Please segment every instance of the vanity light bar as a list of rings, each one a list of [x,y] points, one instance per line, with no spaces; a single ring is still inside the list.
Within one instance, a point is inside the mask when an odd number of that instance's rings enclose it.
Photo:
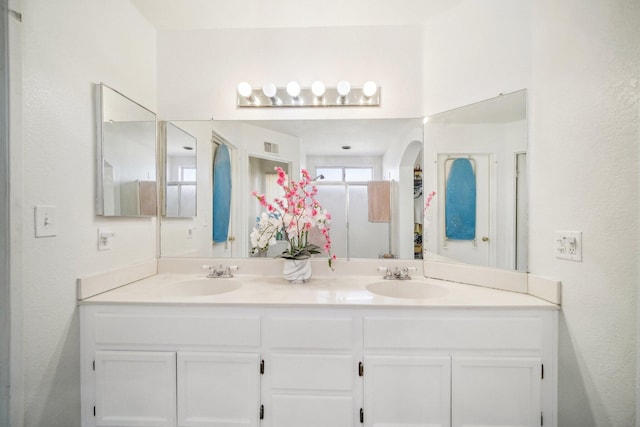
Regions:
[[[337,86],[332,88],[326,87],[321,81],[314,82],[310,88],[304,88],[294,81],[289,82],[286,87],[277,87],[271,83],[267,83],[260,88],[256,89],[246,82],[241,82],[237,87],[237,106],[242,108],[251,107],[309,107],[380,106],[381,94],[380,86],[371,81],[366,82],[362,88],[353,88],[347,80],[339,81]]]

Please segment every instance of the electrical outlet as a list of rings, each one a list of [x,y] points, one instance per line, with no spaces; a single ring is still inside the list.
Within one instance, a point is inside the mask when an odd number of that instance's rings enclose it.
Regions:
[[[582,262],[582,237],[580,231],[556,231],[555,236],[555,250],[556,258],[575,261]]]
[[[98,229],[98,250],[102,251],[111,250],[111,240],[116,234],[106,229]]]

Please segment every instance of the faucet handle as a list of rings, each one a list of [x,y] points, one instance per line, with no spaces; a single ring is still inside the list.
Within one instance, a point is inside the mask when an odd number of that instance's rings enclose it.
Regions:
[[[238,270],[238,266],[237,265],[233,265],[231,266],[227,266],[224,271],[224,276],[231,277],[233,277],[231,271],[235,271]]]
[[[401,279],[411,279],[410,274],[409,276],[409,271],[416,271],[416,267],[404,267],[400,270],[398,278]]]

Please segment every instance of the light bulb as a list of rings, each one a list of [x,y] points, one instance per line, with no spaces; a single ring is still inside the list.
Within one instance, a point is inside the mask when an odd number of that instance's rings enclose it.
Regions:
[[[316,81],[312,84],[311,88],[312,92],[315,97],[320,98],[324,95],[326,89],[324,83],[321,81]]]
[[[287,84],[286,88],[287,92],[291,97],[296,98],[298,97],[301,91],[300,85],[295,81],[291,81]]]
[[[237,89],[239,95],[243,97],[248,98],[250,97],[252,93],[252,88],[251,86],[248,82],[244,81],[238,84]]]
[[[275,97],[277,90],[275,84],[271,83],[265,83],[262,88],[263,93],[266,97],[271,98]]]
[[[377,84],[372,81],[368,81],[364,84],[363,89],[363,94],[368,98],[374,96],[377,91]]]
[[[343,97],[347,96],[349,94],[351,87],[349,81],[345,80],[342,80],[338,82],[337,89],[338,94]]]

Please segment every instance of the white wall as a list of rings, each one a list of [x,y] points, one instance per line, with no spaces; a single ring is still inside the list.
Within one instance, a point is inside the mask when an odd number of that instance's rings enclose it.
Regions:
[[[158,48],[159,109],[161,117],[167,119],[304,119],[392,117],[396,118],[419,117],[422,111],[421,88],[422,84],[421,27],[348,27],[326,28],[217,30],[187,31],[159,31]],[[236,108],[236,87],[239,82],[245,80],[257,87],[268,81],[284,87],[289,80],[298,80],[302,86],[308,87],[316,79],[323,80],[327,86],[334,86],[340,79],[349,79],[354,87],[360,86],[367,80],[377,81],[381,86],[382,102],[380,107],[371,108],[241,109]]]
[[[533,141],[530,160],[532,174],[530,221],[531,237],[530,268],[533,273],[554,277],[562,281],[563,308],[560,323],[559,348],[559,426],[630,426],[635,424],[636,314],[638,271],[638,146],[640,67],[640,2],[633,0],[571,0],[567,1],[537,0],[533,8],[533,88],[531,101]],[[555,230],[578,230],[583,232],[583,263],[555,260],[553,252]]]
[[[501,93],[510,93],[529,86],[531,70],[531,0],[486,0],[480,1],[466,0],[426,24],[423,32],[424,42],[424,115],[428,116],[482,100],[494,97]]]
[[[78,426],[80,421],[79,326],[76,305],[75,281],[77,277],[155,258],[156,252],[156,219],[103,219],[95,217],[95,155],[94,84],[103,81],[152,110],[156,110],[156,32],[140,15],[128,0],[99,1],[95,0],[22,0],[23,20],[21,26],[23,69],[23,142],[12,141],[12,150],[22,150],[24,167],[18,180],[12,182],[12,191],[18,194],[23,211],[22,251],[11,254],[22,259],[24,400],[24,426]],[[41,204],[57,206],[57,237],[34,238],[33,206]],[[97,252],[97,227],[108,227],[116,234],[111,251]]]

